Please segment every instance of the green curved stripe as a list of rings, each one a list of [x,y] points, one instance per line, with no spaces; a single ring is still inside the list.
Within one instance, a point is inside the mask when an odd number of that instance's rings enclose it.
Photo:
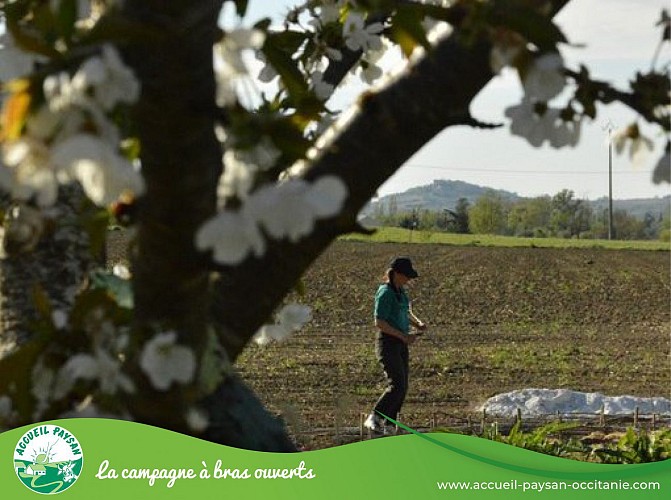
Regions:
[[[566,479],[585,480],[588,476],[591,480],[596,478],[603,479],[621,479],[629,477],[640,477],[645,474],[655,473],[669,468],[669,464],[665,462],[656,462],[644,464],[632,464],[616,465],[617,470],[611,469],[607,471],[595,471],[573,472],[539,469],[516,465],[503,462],[476,454],[439,441],[427,434],[421,433],[385,415],[379,413],[386,419],[406,431],[452,452],[476,461],[502,469],[537,476],[558,479]]]

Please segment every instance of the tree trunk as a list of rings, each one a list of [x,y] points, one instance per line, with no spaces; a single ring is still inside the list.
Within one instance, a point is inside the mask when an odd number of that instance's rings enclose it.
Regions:
[[[90,270],[98,263],[91,252],[88,234],[75,222],[81,213],[82,203],[86,202],[81,190],[76,186],[61,187],[57,204],[50,211],[51,221],[47,220],[39,241],[33,250],[17,248],[17,243],[11,241],[11,232],[0,228],[0,359],[31,337],[32,327],[39,316],[34,297],[37,288],[45,293],[53,310],[67,312],[72,305],[75,294],[82,285]],[[13,207],[6,198],[0,201],[0,211],[7,212]]]
[[[141,81],[142,95],[135,111],[135,121],[142,146],[142,172],[148,189],[140,201],[138,228],[137,254],[133,256],[135,311],[138,328],[150,324],[176,331],[181,342],[193,347],[199,360],[203,351],[210,322],[210,270],[194,247],[194,235],[201,224],[216,212],[216,186],[222,167],[222,151],[215,134],[216,87],[213,69],[213,45],[219,32],[217,23],[222,1],[165,1],[130,0],[125,3],[125,14],[131,21],[139,22],[148,35],[140,42],[129,44],[125,51],[126,58]],[[207,435],[212,440],[245,448],[272,451],[291,451],[295,449],[281,423],[267,412],[252,393],[235,374],[230,373],[215,393],[201,401],[187,388],[161,393],[145,384],[131,403],[133,413],[140,421],[183,432],[190,432],[180,411],[198,404],[208,410],[211,424]]]

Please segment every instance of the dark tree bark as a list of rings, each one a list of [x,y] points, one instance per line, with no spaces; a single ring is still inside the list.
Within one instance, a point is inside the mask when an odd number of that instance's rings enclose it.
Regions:
[[[218,35],[217,21],[223,0],[126,0],[122,13],[146,35],[127,39],[122,51],[142,83],[142,95],[133,115],[142,146],[141,159],[147,192],[139,201],[137,251],[132,255],[137,332],[154,323],[177,332],[181,342],[193,346],[199,356],[205,346],[212,317],[229,359],[221,359],[229,373],[214,393],[204,395],[192,389],[174,389],[166,393],[153,390],[146,379],[129,403],[136,420],[186,433],[190,432],[181,413],[195,404],[206,409],[211,419],[205,438],[243,448],[272,451],[294,451],[282,422],[271,415],[229,366],[313,261],[339,235],[356,229],[356,215],[377,188],[422,146],[447,126],[474,123],[469,114],[470,102],[492,77],[489,62],[490,45],[483,37],[467,47],[457,42],[455,35],[445,41],[384,91],[366,93],[360,100],[361,112],[303,175],[307,181],[326,175],[338,175],[348,186],[349,194],[342,214],[319,223],[312,234],[297,243],[274,242],[263,257],[250,259],[235,267],[212,269],[194,247],[194,235],[201,224],[215,213],[217,181],[221,171],[221,148],[214,134],[215,84],[212,63],[212,45]],[[20,266],[8,271],[0,267],[0,286],[15,285]],[[569,0],[552,0],[556,12]],[[135,368],[134,377],[142,382],[144,375]],[[139,345],[147,339],[136,339]]]
[[[82,192],[77,186],[67,186],[60,189],[58,201],[50,211],[50,219],[44,221],[43,229],[34,248],[24,248],[24,241],[13,241],[10,216],[6,217],[4,226],[0,228],[0,359],[31,337],[32,326],[39,316],[34,297],[37,286],[43,292],[53,310],[67,312],[73,304],[74,297],[91,269],[101,263],[101,255],[94,257],[91,251],[89,236],[76,222],[82,211],[82,204],[86,202]],[[6,197],[0,200],[0,211],[7,213],[14,207]]]
[[[137,252],[133,257],[135,312],[138,328],[153,322],[175,330],[183,342],[193,347],[198,355],[202,352],[207,335],[210,304],[210,271],[194,248],[194,235],[201,224],[215,213],[217,185],[222,166],[222,151],[214,132],[215,84],[212,61],[213,45],[218,34],[217,21],[222,1],[185,0],[168,2],[155,0],[128,0],[125,6],[125,15],[152,35],[128,44],[125,50],[126,58],[141,81],[142,95],[134,116],[142,146],[141,160],[147,191],[140,201],[138,227]],[[134,414],[142,422],[190,433],[180,412],[196,404],[206,407],[211,418],[207,436],[211,440],[244,448],[271,451],[295,451],[282,423],[266,411],[250,389],[230,370],[220,387],[207,397],[187,388],[161,393],[144,384],[130,403]],[[144,377],[138,370],[136,377]]]
[[[312,180],[324,175],[337,175],[348,185],[349,195],[343,212],[333,219],[321,221],[312,234],[295,244],[283,243],[272,245],[262,258],[246,260],[240,267],[221,269],[215,286],[214,315],[221,327],[221,337],[231,359],[236,359],[255,332],[278,305],[309,266],[338,235],[357,230],[356,217],[360,210],[382,184],[406,161],[425,144],[447,127],[455,125],[475,125],[469,109],[472,100],[493,77],[489,62],[491,44],[483,37],[466,46],[458,42],[458,27],[453,35],[439,43],[437,47],[403,76],[381,91],[364,94],[358,102],[362,110],[304,174],[305,180]],[[551,16],[555,15],[570,0],[553,0]],[[263,291],[259,291],[257,275],[265,277]],[[249,297],[256,297],[255,307],[248,307]]]

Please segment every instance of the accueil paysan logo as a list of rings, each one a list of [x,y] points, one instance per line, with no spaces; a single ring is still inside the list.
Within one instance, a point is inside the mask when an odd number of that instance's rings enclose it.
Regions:
[[[63,427],[45,424],[34,427],[28,431],[19,439],[14,452],[14,467],[19,480],[32,491],[42,494],[56,494],[66,490],[74,484],[81,473],[83,462],[83,456],[81,447],[75,436]]]

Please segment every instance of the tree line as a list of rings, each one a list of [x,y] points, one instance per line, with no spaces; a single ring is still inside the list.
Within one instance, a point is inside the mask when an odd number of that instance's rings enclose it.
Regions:
[[[438,210],[420,209],[398,210],[396,198],[392,197],[385,203],[378,203],[374,210],[374,217],[384,225],[423,230],[436,230],[455,233],[491,234],[524,237],[552,237],[586,239],[607,239],[609,230],[609,215],[607,209],[595,210],[588,200],[577,198],[572,190],[564,189],[552,196],[548,195],[512,201],[503,197],[493,190],[489,190],[472,203],[466,198],[460,198],[454,206]],[[612,217],[612,238],[623,240],[670,240],[671,219],[668,213],[647,211],[643,218],[635,216],[624,209],[614,209]]]

